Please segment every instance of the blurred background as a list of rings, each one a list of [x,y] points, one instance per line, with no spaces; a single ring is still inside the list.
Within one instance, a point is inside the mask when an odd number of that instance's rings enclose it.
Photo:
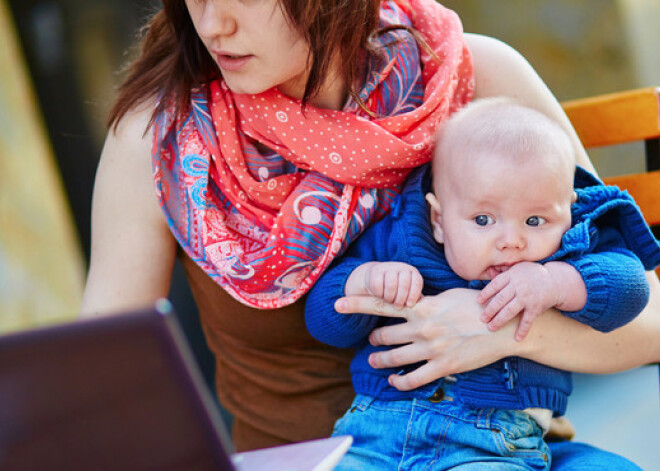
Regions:
[[[93,180],[105,133],[106,116],[114,96],[114,90],[122,77],[122,65],[131,57],[140,26],[153,12],[160,2],[144,0],[0,0],[0,333],[74,318],[79,306],[90,249],[90,211]],[[654,0],[456,0],[443,2],[462,16],[465,30],[494,36],[514,46],[531,62],[560,101],[645,86],[660,86],[660,2]],[[643,168],[642,148],[629,147],[589,153],[601,175],[639,171]],[[195,310],[178,267],[171,296],[177,310],[189,312]],[[631,160],[621,158],[632,153],[639,158]]]

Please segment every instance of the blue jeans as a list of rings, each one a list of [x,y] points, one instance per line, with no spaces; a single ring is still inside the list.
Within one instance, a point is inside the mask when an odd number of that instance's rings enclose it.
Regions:
[[[550,470],[550,452],[542,437],[542,431],[535,421],[521,411],[490,409],[473,409],[454,401],[445,400],[438,402],[422,399],[395,401],[383,401],[367,396],[358,395],[347,413],[337,421],[333,435],[353,435],[354,444],[335,470],[414,470],[423,469],[500,470]]]
[[[597,471],[606,470],[629,471],[642,471],[642,468],[622,457],[613,453],[605,451],[583,443],[563,441],[563,442],[548,443],[552,454],[552,471]]]

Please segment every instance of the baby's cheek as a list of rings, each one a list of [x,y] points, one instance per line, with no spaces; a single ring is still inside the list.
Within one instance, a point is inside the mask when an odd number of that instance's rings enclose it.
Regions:
[[[487,266],[480,266],[477,254],[459,254],[451,252],[453,253],[447,253],[447,260],[452,270],[460,277],[467,280],[485,279]]]

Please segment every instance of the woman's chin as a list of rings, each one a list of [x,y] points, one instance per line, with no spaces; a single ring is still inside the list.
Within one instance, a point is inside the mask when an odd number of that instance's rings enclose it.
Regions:
[[[237,83],[238,81],[227,80],[225,76],[225,82],[228,88],[232,93],[242,95],[255,95],[263,92],[274,87],[255,84]]]

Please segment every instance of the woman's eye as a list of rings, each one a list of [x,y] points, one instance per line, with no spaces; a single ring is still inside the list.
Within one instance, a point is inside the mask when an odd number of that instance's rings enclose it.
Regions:
[[[494,221],[492,217],[485,215],[479,215],[474,218],[476,224],[480,226],[485,226],[494,223]]]
[[[533,217],[529,217],[526,221],[527,226],[532,226],[534,227],[542,225],[546,223],[547,222],[544,218],[537,216],[531,216]]]

